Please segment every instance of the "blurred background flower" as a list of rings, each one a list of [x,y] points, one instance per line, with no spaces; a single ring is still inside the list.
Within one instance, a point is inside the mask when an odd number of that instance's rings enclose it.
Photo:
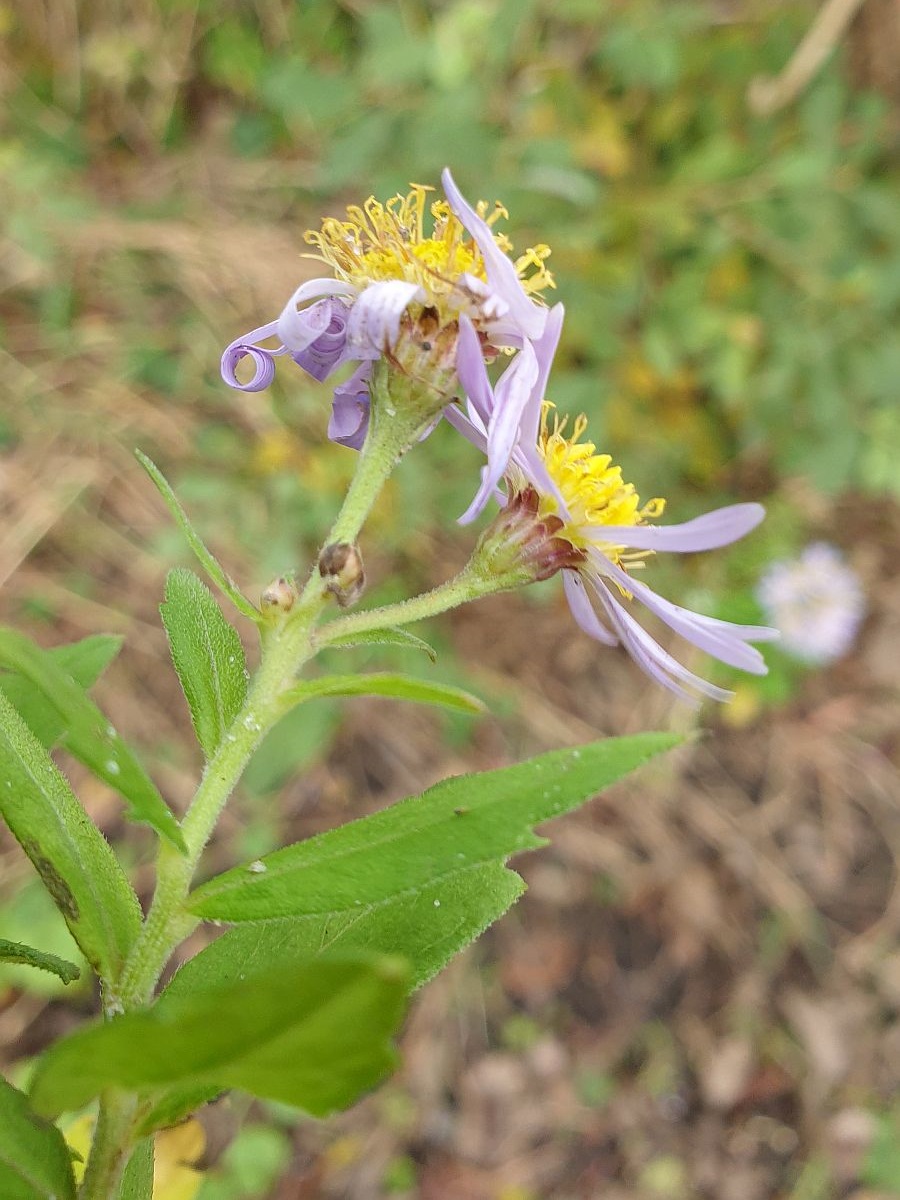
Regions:
[[[760,581],[757,594],[768,620],[781,632],[783,649],[801,660],[813,664],[823,664],[843,656],[852,646],[865,612],[865,601],[860,581],[837,548],[824,542],[809,544],[796,559],[778,561],[769,567]]]

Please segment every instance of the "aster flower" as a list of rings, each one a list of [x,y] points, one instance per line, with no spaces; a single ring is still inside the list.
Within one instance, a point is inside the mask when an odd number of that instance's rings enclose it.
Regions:
[[[346,220],[329,218],[304,237],[335,276],[307,281],[297,289],[278,318],[229,344],[222,357],[222,378],[241,391],[258,391],[272,383],[276,357],[287,355],[316,380],[323,381],[345,362],[361,364],[351,378],[335,390],[329,437],[344,444],[360,449],[368,426],[370,372],[374,361],[386,357],[395,367],[434,388],[436,416],[457,387],[457,368],[465,354],[493,358],[500,350],[520,351],[503,376],[506,382],[499,394],[515,412],[525,404],[537,370],[532,342],[542,339],[551,314],[536,298],[554,282],[543,264],[550,250],[541,244],[514,260],[508,257],[509,241],[492,229],[497,219],[508,215],[499,204],[489,216],[467,204],[447,169],[441,176],[447,199],[428,202],[428,188],[419,185],[383,204],[370,197],[363,206],[348,206]],[[245,357],[255,366],[251,380],[241,384],[234,372]],[[456,335],[465,320],[475,336],[461,345]],[[493,435],[494,458],[503,446],[512,449],[508,439]],[[281,342],[272,350],[259,344],[274,336]],[[432,229],[426,229],[426,212],[430,211]]]
[[[662,598],[633,575],[645,567],[647,556],[660,551],[687,553],[722,547],[741,538],[763,520],[764,508],[752,503],[724,507],[679,525],[659,526],[652,522],[662,515],[666,502],[656,498],[642,505],[633,485],[624,481],[621,469],[583,438],[588,422],[581,416],[566,437],[566,421],[551,417],[553,405],[541,399],[553,349],[550,340],[539,346],[536,382],[523,408],[516,440],[505,475],[506,492],[498,496],[505,509],[483,536],[479,549],[492,570],[519,576],[519,581],[544,579],[562,570],[565,592],[574,619],[589,636],[607,645],[621,644],[647,674],[684,699],[695,701],[699,695],[725,701],[731,693],[693,674],[658,644],[630,612],[635,599],[683,638],[726,664],[759,675],[768,670],[758,650],[746,643],[778,638],[775,629],[733,624],[690,611]],[[447,416],[460,431],[487,453],[496,394],[482,365],[467,376],[468,412],[452,410]],[[495,467],[487,463],[481,490],[462,521],[470,520],[496,489]]]
[[[824,542],[809,544],[795,560],[775,562],[769,567],[759,583],[757,595],[767,617],[779,631],[785,651],[805,662],[818,665],[836,660],[851,647],[865,613],[865,599],[859,579],[837,548]]]

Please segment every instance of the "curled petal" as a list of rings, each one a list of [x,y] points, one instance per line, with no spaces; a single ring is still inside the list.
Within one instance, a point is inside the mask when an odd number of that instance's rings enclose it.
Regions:
[[[489,286],[508,307],[510,317],[518,329],[527,337],[533,339],[542,335],[548,311],[530,300],[523,288],[513,263],[498,246],[490,227],[466,201],[455,184],[449,169],[445,168],[442,174],[442,183],[451,207],[476,242],[483,258]]]
[[[220,366],[222,378],[231,387],[244,392],[254,392],[262,390],[270,385],[275,375],[275,367],[274,358],[286,352],[284,346],[270,351],[254,344],[276,334],[276,321],[252,331],[228,345],[222,355]],[[241,383],[236,377],[236,367],[245,357],[249,357],[254,365],[254,376],[246,383]]]
[[[321,383],[347,358],[347,344],[346,331],[348,312],[347,305],[340,299],[327,299],[319,302],[306,311],[311,315],[315,309],[321,309],[327,316],[324,327],[317,337],[302,351],[293,353],[292,357],[299,366],[315,379]]]
[[[592,584],[623,645],[630,655],[649,676],[692,705],[697,705],[698,694],[719,701],[726,701],[732,697],[733,693],[701,678],[688,670],[653,639],[613,596],[599,579],[591,579]]]
[[[333,296],[354,296],[358,289],[344,281],[326,278],[317,278],[306,282],[298,287],[284,308],[277,321],[277,333],[286,348],[295,353],[302,352],[329,325],[327,320],[321,325],[321,312],[310,320],[311,307],[298,309],[298,305],[306,305],[307,301]]]
[[[685,553],[715,549],[729,544],[743,537],[761,522],[765,514],[763,506],[752,502],[724,507],[683,523],[669,526],[604,526],[602,530],[603,539],[613,544],[626,545],[630,548]]]
[[[563,572],[564,589],[573,617],[581,629],[589,636],[609,646],[618,644],[617,638],[602,624],[591,603],[579,573],[568,570]]]
[[[335,388],[332,407],[332,412],[328,428],[328,436],[330,440],[357,450],[361,449],[367,435],[370,411],[369,379],[371,368],[370,363],[363,363],[345,383]]]
[[[425,293],[418,284],[401,280],[388,280],[371,284],[360,294],[350,310],[346,333],[348,347],[353,358],[373,359],[378,357],[387,349],[393,348],[399,337],[401,316],[414,300],[425,300]]]
[[[637,597],[645,606],[682,637],[724,663],[755,674],[767,674],[767,666],[759,651],[745,643],[749,641],[772,640],[778,637],[777,631],[764,627],[738,625],[702,615],[680,607],[657,595],[646,585],[628,575],[625,571],[598,554],[592,561],[603,560],[600,573],[609,576]]]

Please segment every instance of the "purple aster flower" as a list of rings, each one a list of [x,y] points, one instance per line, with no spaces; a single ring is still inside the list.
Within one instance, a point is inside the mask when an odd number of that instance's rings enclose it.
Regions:
[[[227,383],[243,391],[260,391],[272,382],[277,357],[287,355],[316,380],[323,381],[347,361],[362,364],[350,380],[336,389],[329,437],[357,448],[364,442],[368,421],[368,373],[372,362],[383,357],[408,373],[422,370],[423,354],[435,353],[434,367],[425,371],[435,384],[437,411],[456,390],[456,373],[471,375],[471,359],[493,358],[499,350],[519,351],[498,383],[497,428],[491,430],[491,465],[498,480],[508,459],[518,418],[532,390],[537,369],[532,343],[542,343],[548,326],[557,330],[562,310],[549,310],[533,298],[554,283],[544,264],[550,249],[538,245],[514,261],[508,255],[509,243],[491,227],[505,212],[499,205],[489,217],[466,203],[447,169],[441,175],[447,199],[430,204],[431,230],[426,230],[427,188],[420,186],[383,204],[371,198],[361,207],[349,206],[346,220],[330,218],[304,236],[335,275],[302,283],[277,319],[230,343],[222,357],[222,374]],[[248,382],[239,382],[235,368],[247,357],[255,368]],[[270,349],[259,344],[273,338],[280,344]],[[465,342],[456,334],[466,328]]]
[[[780,632],[783,646],[788,653],[807,663],[821,665],[839,658],[851,648],[865,613],[865,598],[859,579],[836,547],[822,541],[808,545],[796,560],[773,562],[760,581],[757,594],[767,617]]]
[[[621,644],[646,673],[680,697],[695,702],[700,695],[723,701],[733,694],[691,673],[646,631],[631,612],[634,600],[639,602],[684,639],[724,663],[755,674],[765,674],[767,669],[759,651],[747,643],[778,638],[776,629],[734,624],[690,611],[663,598],[634,576],[653,552],[689,553],[723,547],[743,537],[761,521],[765,512],[759,504],[740,504],[722,508],[681,524],[663,527],[650,523],[662,514],[665,502],[657,498],[644,504],[609,456],[596,454],[593,443],[580,441],[587,425],[583,416],[576,421],[571,436],[565,436],[566,420],[548,422],[552,404],[543,403],[534,440],[526,441],[534,422],[533,395],[527,404],[505,479],[504,510],[482,537],[482,550],[497,571],[523,571],[532,579],[546,578],[562,569],[565,592],[573,617],[586,634],[607,645]],[[450,419],[484,450],[488,450],[490,390],[485,377],[471,389],[468,416],[458,413]],[[489,465],[483,480],[493,488],[493,470]]]

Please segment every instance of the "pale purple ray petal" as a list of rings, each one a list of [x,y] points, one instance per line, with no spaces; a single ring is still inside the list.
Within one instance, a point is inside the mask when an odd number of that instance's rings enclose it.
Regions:
[[[271,350],[254,345],[254,343],[275,335],[277,322],[270,323],[251,331],[228,345],[222,355],[220,366],[222,378],[230,387],[246,392],[254,392],[262,390],[270,385],[275,375],[275,367],[274,358],[287,353],[284,346]],[[235,367],[246,357],[250,357],[254,365],[254,376],[246,383],[242,383],[236,378]]]
[[[346,333],[348,346],[353,358],[375,359],[395,345],[399,337],[401,316],[412,302],[425,300],[425,293],[418,284],[396,279],[373,283],[366,287],[353,304],[348,320]]]
[[[614,579],[633,594],[667,625],[694,645],[727,664],[754,674],[766,674],[768,669],[760,652],[745,643],[750,640],[771,640],[778,632],[764,627],[744,626],[721,621],[682,608],[664,599],[597,552],[592,558],[600,573]]]
[[[348,306],[340,299],[325,299],[313,305],[305,311],[311,315],[316,308],[328,315],[321,332],[303,351],[292,353],[291,357],[297,364],[317,381],[322,382],[348,357],[346,331],[348,312]]]
[[[591,577],[592,585],[628,653],[649,676],[692,705],[697,704],[697,693],[718,701],[726,701],[732,697],[733,693],[705,680],[688,670],[662,647],[656,641],[614,597],[599,578]]]
[[[328,436],[330,440],[357,450],[361,449],[367,435],[370,409],[369,380],[372,365],[367,362],[361,365],[346,382],[335,388],[328,430]]]
[[[701,551],[722,547],[742,538],[763,520],[765,513],[763,506],[752,502],[724,507],[683,523],[669,526],[642,525],[638,526],[602,526],[602,539],[613,545],[626,545],[631,548],[682,553]]]
[[[549,310],[546,324],[543,334],[533,344],[538,366],[538,375],[534,386],[529,397],[520,422],[520,440],[527,446],[534,445],[537,441],[540,425],[541,413],[548,380],[554,357],[559,343],[565,310],[562,303],[558,303]]]
[[[571,612],[576,622],[587,635],[607,645],[614,646],[618,643],[617,638],[602,624],[593,607],[578,572],[567,570],[563,572],[564,589]]]
[[[531,346],[527,343],[504,373],[494,391],[494,403],[487,444],[488,464],[473,502],[458,521],[466,525],[480,513],[495,490],[507,467],[518,436],[521,413],[528,399],[538,374],[538,365]]]
[[[481,429],[455,405],[448,405],[444,410],[444,415],[448,422],[469,441],[484,453],[487,453],[487,440],[485,430]]]
[[[473,324],[465,314],[461,314],[459,320],[459,331],[457,343],[457,374],[461,387],[467,398],[471,410],[479,417],[483,426],[487,429],[494,406],[494,395],[484,361],[482,346]]]
[[[516,326],[527,338],[541,337],[548,312],[533,302],[524,291],[513,263],[498,247],[490,227],[466,201],[456,186],[449,169],[445,168],[442,174],[442,183],[451,207],[476,242],[481,252],[489,285],[509,307],[509,314]]]
[[[293,352],[299,352],[305,349],[314,338],[310,336],[310,325],[306,307],[298,311],[298,305],[304,304],[309,300],[338,295],[354,296],[358,289],[347,282],[328,278],[317,278],[305,282],[297,288],[280,315],[277,322],[277,333],[284,345]]]

